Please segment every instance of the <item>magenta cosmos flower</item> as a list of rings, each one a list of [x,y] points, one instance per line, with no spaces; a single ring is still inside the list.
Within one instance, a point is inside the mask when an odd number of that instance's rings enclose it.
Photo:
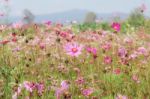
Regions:
[[[53,23],[49,20],[47,21],[46,21],[43,23],[47,26],[49,26]]]
[[[76,57],[78,57],[81,53],[83,46],[76,43],[67,43],[65,46],[66,53],[71,56]]]
[[[113,23],[111,26],[116,32],[119,32],[121,27],[120,23],[114,22]]]

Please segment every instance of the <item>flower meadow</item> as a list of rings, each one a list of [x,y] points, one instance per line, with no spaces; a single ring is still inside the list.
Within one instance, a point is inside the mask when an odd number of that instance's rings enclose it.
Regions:
[[[150,34],[146,33],[144,28],[141,27],[133,30],[128,33],[121,33],[122,23],[114,22],[110,25],[110,29],[105,30],[101,28],[93,29],[88,28],[83,31],[76,25],[63,25],[59,23],[54,24],[49,21],[42,24],[37,24],[25,25],[20,22],[13,24],[9,26],[5,25],[0,25],[0,99],[150,99]],[[128,27],[127,30],[131,30]]]

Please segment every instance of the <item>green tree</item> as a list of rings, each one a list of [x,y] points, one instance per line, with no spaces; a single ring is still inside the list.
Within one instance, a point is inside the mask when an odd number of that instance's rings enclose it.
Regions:
[[[96,18],[96,14],[93,12],[88,12],[85,18],[84,23],[95,23]]]
[[[145,18],[143,12],[141,12],[139,8],[137,8],[132,12],[131,12],[130,16],[128,18],[128,23],[132,26],[137,27],[145,25],[144,24]]]
[[[27,9],[26,8],[23,12],[24,16],[23,21],[28,24],[34,23],[33,22],[35,17],[32,12]]]

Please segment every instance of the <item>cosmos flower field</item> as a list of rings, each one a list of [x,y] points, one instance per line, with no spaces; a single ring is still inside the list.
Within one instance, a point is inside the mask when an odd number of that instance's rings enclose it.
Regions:
[[[15,23],[10,26],[1,25],[0,32],[0,99],[150,99],[150,34],[146,33],[143,28],[135,29],[129,33],[121,33],[121,23],[114,22],[109,25],[111,29],[103,30],[102,28],[98,28],[94,30],[90,29],[86,29],[85,31],[82,31],[77,27],[73,25],[65,26],[61,24],[51,24],[48,22],[40,25],[36,24],[27,25],[23,25],[20,23]]]

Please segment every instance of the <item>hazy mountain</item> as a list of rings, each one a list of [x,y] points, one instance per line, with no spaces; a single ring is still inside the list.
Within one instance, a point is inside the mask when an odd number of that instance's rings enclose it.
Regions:
[[[45,20],[51,20],[53,22],[60,22],[65,23],[63,22],[75,20],[79,22],[83,22],[86,15],[89,11],[87,10],[82,10],[74,9],[76,10],[72,10],[63,12],[50,14],[40,15],[35,16],[35,22],[41,22]],[[112,19],[113,14],[111,13],[95,13],[97,14],[97,18],[100,19],[104,19],[102,20],[108,21]],[[124,19],[127,18],[128,14],[123,13],[119,13],[120,19]],[[12,21],[16,21],[21,19],[21,17],[12,17],[11,19]]]
[[[84,20],[85,16],[88,11],[84,10],[69,10],[71,11],[67,11],[58,13],[49,14],[45,15],[40,15],[36,17],[35,21],[38,22],[44,20],[52,20],[54,22],[64,22],[73,20],[82,21]]]

